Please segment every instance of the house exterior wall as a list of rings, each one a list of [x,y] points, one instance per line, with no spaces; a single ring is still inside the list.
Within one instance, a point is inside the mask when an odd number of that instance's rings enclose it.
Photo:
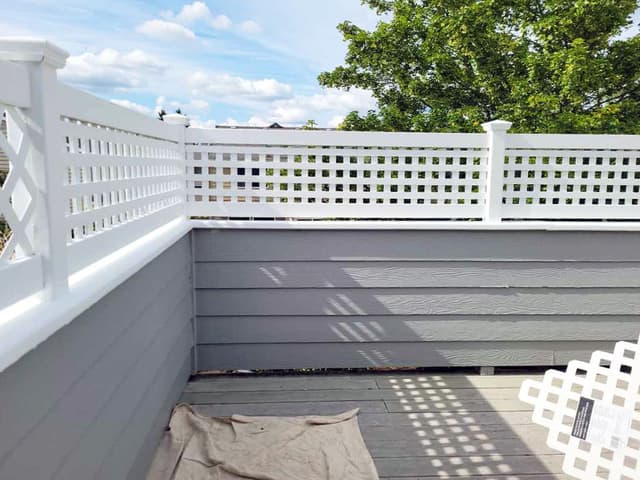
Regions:
[[[178,398],[191,372],[193,339],[192,320],[192,269],[190,236],[186,235],[172,246],[70,323],[0,374],[0,477],[4,480],[47,479],[74,480],[99,479],[110,480],[143,478],[173,405]]]
[[[640,329],[640,232],[508,231],[415,231],[202,229],[194,231],[198,369],[260,369],[398,366],[432,367],[471,366],[559,365],[575,358],[587,358],[592,350],[609,348],[615,340],[636,339]]]

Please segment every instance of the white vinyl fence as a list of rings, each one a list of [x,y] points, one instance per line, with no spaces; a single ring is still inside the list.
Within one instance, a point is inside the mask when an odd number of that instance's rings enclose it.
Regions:
[[[507,135],[508,122],[495,121],[485,124],[486,134],[373,133],[264,130],[187,130],[187,145],[189,212],[194,216],[212,217],[367,219],[434,219],[449,220],[474,219],[492,222],[523,219],[566,220],[640,219],[640,137],[615,135]]]
[[[6,115],[6,133],[0,132],[0,148],[9,161],[10,171],[0,190],[0,220],[11,226],[12,235],[0,256],[0,280],[12,287],[0,289],[0,309],[36,292],[47,291],[51,299],[68,292],[70,276],[176,219],[201,218],[214,219],[437,220],[495,227],[514,220],[533,221],[640,220],[640,136],[594,135],[508,135],[509,122],[495,121],[485,125],[486,134],[394,133],[185,128],[185,124],[161,122],[58,83],[56,71],[64,65],[67,53],[46,42],[0,40],[0,112]]]

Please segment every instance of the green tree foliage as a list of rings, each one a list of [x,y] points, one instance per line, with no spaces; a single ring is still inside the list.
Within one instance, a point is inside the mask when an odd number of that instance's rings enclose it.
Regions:
[[[378,110],[363,116],[354,111],[345,118],[341,128],[359,130],[479,131],[482,123],[499,117],[513,122],[513,131],[540,132],[595,133],[599,132],[640,133],[640,36],[622,39],[618,36],[630,23],[631,14],[638,8],[638,0],[362,0],[383,17],[375,30],[368,32],[347,21],[338,26],[348,44],[345,65],[319,75],[320,85],[346,89],[357,87],[371,90],[378,104]]]

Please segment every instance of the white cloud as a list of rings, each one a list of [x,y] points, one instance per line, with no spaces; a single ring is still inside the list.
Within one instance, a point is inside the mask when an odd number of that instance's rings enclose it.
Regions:
[[[327,114],[332,115],[330,127],[334,127],[336,122],[340,123],[346,114],[354,110],[362,112],[374,107],[376,103],[368,91],[357,89],[346,91],[334,89],[327,89],[323,93],[307,96],[297,96],[286,99],[277,100],[272,103],[269,115],[275,121],[286,123],[304,122],[309,119],[316,119],[319,114],[324,116]],[[341,117],[338,122],[337,117]]]
[[[153,38],[164,40],[192,40],[196,38],[194,32],[181,24],[164,20],[155,19],[146,21],[136,28],[137,32]]]
[[[335,115],[327,122],[327,126],[330,128],[336,128],[344,121],[345,117],[345,115]]]
[[[76,56],[70,56],[67,60],[66,66],[60,73],[60,77],[67,82],[92,89],[125,89],[138,88],[146,85],[148,77],[162,75],[167,67],[153,56],[137,49],[124,54],[114,49],[108,48],[98,53],[87,52]]]
[[[174,109],[180,108],[180,109],[188,114],[189,112],[194,111],[201,111],[209,109],[209,103],[206,101],[198,99],[193,99],[186,103],[174,100],[168,103]]]
[[[195,1],[191,4],[185,4],[182,9],[175,18],[177,22],[184,23],[192,23],[198,20],[207,19],[211,16],[211,12],[208,7],[204,2],[200,1]]]
[[[232,22],[225,14],[221,14],[210,18],[209,23],[213,28],[218,29],[226,29],[231,28]]]
[[[269,126],[274,121],[270,121],[265,118],[258,116],[251,116],[246,122],[242,122],[232,117],[226,118],[222,125],[236,127],[255,126],[262,127]]]
[[[259,34],[262,30],[262,28],[259,23],[253,20],[248,20],[240,23],[239,26],[240,30],[248,34]]]
[[[226,15],[222,14],[214,15],[205,2],[199,1],[195,1],[190,4],[185,4],[177,15],[171,10],[164,10],[160,12],[160,16],[167,20],[172,20],[181,24],[186,25],[192,24],[198,22],[205,22],[214,29],[227,29],[231,27],[232,22]]]
[[[359,89],[352,89],[348,92],[335,89],[326,89],[322,93],[305,96],[300,95],[284,99],[279,99],[263,102],[261,108],[257,108],[255,112],[247,121],[241,121],[229,116],[222,124],[233,126],[267,126],[274,122],[287,126],[294,126],[303,124],[308,120],[315,120],[320,127],[337,128],[348,113],[354,110],[363,113],[370,109],[375,107],[375,102],[370,93]]]
[[[216,123],[215,121],[210,119],[206,120],[202,120],[199,116],[195,115],[196,116],[189,116],[190,122],[190,126],[194,128],[200,128],[209,129],[214,128],[216,127]]]
[[[203,95],[211,95],[218,98],[222,97],[233,100],[234,97],[242,102],[243,99],[258,100],[270,100],[288,97],[292,91],[292,87],[288,85],[271,78],[267,78],[256,80],[252,80],[230,75],[226,73],[216,74],[210,74],[202,72],[195,72],[189,77],[188,82],[192,89],[193,95],[197,97]]]
[[[115,104],[124,107],[142,114],[149,115],[153,114],[153,110],[147,107],[125,99],[111,99],[110,101]]]
[[[207,110],[209,107],[209,103],[206,101],[197,99],[193,99],[185,106],[188,108],[194,110]]]

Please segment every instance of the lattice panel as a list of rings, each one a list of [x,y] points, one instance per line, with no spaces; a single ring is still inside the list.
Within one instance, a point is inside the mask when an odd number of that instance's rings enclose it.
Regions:
[[[126,224],[130,224],[182,202],[184,189],[184,161],[179,145],[170,141],[148,137],[125,131],[63,119],[63,126],[66,148],[66,172],[65,185],[69,242],[79,242]]]
[[[265,212],[269,216],[339,217],[344,213],[358,216],[402,218],[473,217],[480,214],[485,201],[487,153],[486,149],[422,148],[330,147],[243,146],[223,145],[188,145],[188,192],[190,201],[211,206],[211,216],[248,212]]]
[[[37,195],[37,187],[27,165],[32,155],[33,146],[29,137],[24,114],[19,108],[0,104],[0,119],[2,123],[0,130],[0,155],[2,159],[0,166],[0,266],[21,258],[34,255],[34,214]]]
[[[563,465],[564,472],[579,479],[637,480],[640,476],[640,345],[627,342],[617,342],[613,353],[597,351],[593,353],[589,362],[571,361],[565,372],[550,370],[546,372],[542,382],[528,380],[523,383],[519,396],[521,400],[534,406],[532,421],[549,429],[546,445],[565,454]],[[624,408],[631,412],[632,418],[627,441],[618,440],[617,448],[587,441],[572,435],[573,426],[581,396],[610,405]]]
[[[511,149],[506,151],[506,157],[504,166],[503,211],[506,217],[529,218],[549,218],[549,213],[553,214],[551,218],[640,218],[640,151],[610,150],[521,150]]]

